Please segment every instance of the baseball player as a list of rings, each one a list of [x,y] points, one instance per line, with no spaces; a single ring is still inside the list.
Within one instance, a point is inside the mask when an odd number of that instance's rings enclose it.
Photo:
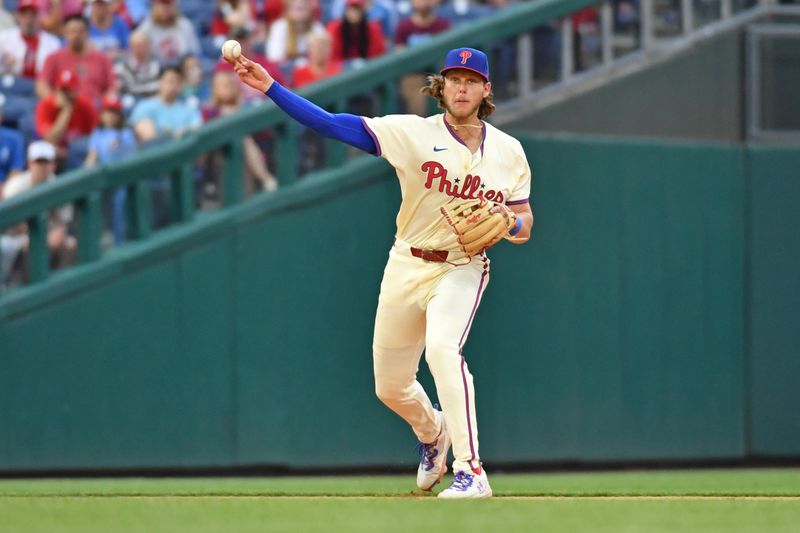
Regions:
[[[484,251],[504,238],[516,244],[528,241],[534,218],[529,203],[531,172],[520,142],[483,121],[494,109],[487,56],[472,47],[450,50],[439,75],[428,76],[428,85],[420,90],[436,99],[444,113],[424,118],[412,114],[369,118],[346,114],[331,114],[279,85],[264,68],[242,56],[227,58],[243,82],[265,93],[295,120],[325,136],[335,138],[388,161],[395,169],[401,186],[402,202],[396,220],[397,230],[382,280],[375,322],[373,352],[377,397],[409,423],[420,442],[421,458],[416,481],[422,490],[431,490],[447,471],[447,455],[452,443],[454,480],[438,497],[443,498],[489,498],[493,493],[480,460],[473,379],[462,350],[489,277],[490,262]],[[423,349],[435,383],[442,411],[435,409],[416,377]]]

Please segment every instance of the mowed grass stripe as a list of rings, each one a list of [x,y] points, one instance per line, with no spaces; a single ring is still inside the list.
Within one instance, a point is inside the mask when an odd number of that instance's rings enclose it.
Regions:
[[[428,494],[386,495],[364,496],[355,495],[345,496],[333,494],[325,495],[297,495],[243,494],[237,495],[225,494],[221,495],[213,494],[164,494],[160,495],[144,494],[85,494],[70,496],[66,496],[59,494],[40,494],[35,496],[23,495],[5,495],[0,498],[19,499],[27,498],[78,499],[142,499],[157,500],[164,499],[187,500],[338,500],[394,500],[427,499],[441,501],[436,498],[436,492]],[[743,495],[728,496],[720,495],[689,495],[685,494],[647,495],[643,494],[627,495],[591,495],[587,494],[575,495],[536,494],[525,496],[501,494],[494,494],[493,498],[509,500],[669,500],[698,500],[702,501],[725,500],[753,500],[800,501],[800,496],[764,495],[747,496]]]
[[[245,478],[137,478],[93,479],[38,479],[0,480],[0,496],[85,496],[90,497],[113,496],[260,496],[375,496],[412,497],[420,494],[415,488],[413,473],[406,476],[352,476]],[[501,496],[568,496],[572,497],[643,496],[800,496],[800,469],[738,469],[734,470],[652,471],[539,474],[507,474],[489,473],[494,493]],[[449,483],[449,475],[437,490]]]
[[[722,499],[710,500],[605,498],[553,498],[541,499],[499,498],[481,501],[443,502],[433,498],[181,498],[152,496],[144,498],[0,498],[0,532],[29,533],[117,533],[160,532],[181,533],[302,531],[407,533],[411,531],[505,532],[570,533],[581,532],[604,533],[649,532],[797,533],[800,502],[769,499]]]

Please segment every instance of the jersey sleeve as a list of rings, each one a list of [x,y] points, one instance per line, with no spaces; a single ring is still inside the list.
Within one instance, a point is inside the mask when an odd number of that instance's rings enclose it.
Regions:
[[[402,166],[412,152],[413,139],[417,139],[423,133],[420,126],[424,124],[424,119],[415,115],[389,115],[373,118],[361,117],[367,132],[373,137],[377,150],[376,155],[384,158],[394,167]]]
[[[522,205],[529,202],[530,191],[531,187],[531,169],[521,145],[517,145],[515,151],[515,158],[514,171],[517,176],[516,183],[512,189],[508,199],[505,205]]]

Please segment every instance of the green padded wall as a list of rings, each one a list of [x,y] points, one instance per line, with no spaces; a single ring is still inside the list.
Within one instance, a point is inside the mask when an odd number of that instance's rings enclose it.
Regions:
[[[198,230],[176,228],[169,247],[159,235],[83,270],[89,281],[69,297],[44,298],[0,317],[0,347],[5,361],[0,383],[0,469],[269,465],[312,466],[414,464],[413,435],[374,395],[370,351],[374,312],[381,272],[390,244],[400,190],[384,162],[370,161],[342,169],[347,178],[304,182],[294,191],[197,219]],[[624,460],[742,457],[745,453],[744,328],[744,159],[741,147],[573,138],[528,138],[523,142],[534,169],[533,203],[537,221],[532,242],[519,248],[503,242],[493,253],[492,278],[465,351],[476,380],[482,454],[487,463],[576,460]],[[109,267],[115,273],[99,276],[94,269]]]
[[[747,298],[750,361],[748,370],[751,408],[750,421],[750,446],[753,454],[768,456],[800,456],[800,417],[796,414],[800,401],[800,329],[798,325],[798,311],[800,307],[800,233],[798,229],[798,206],[800,202],[800,150],[793,148],[752,147],[748,154],[749,280]]]

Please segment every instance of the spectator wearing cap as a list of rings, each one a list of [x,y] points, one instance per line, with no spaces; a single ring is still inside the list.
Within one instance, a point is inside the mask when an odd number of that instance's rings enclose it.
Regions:
[[[327,30],[332,39],[332,59],[340,61],[344,61],[356,59],[366,59],[376,57],[385,53],[385,38],[379,22],[367,20],[366,10],[366,0],[347,0],[347,6],[342,18],[331,21],[328,25]]]
[[[61,46],[59,39],[53,35],[41,29],[38,17],[38,5],[37,0],[19,0],[16,12],[16,19],[18,26],[0,31],[0,61],[3,72],[32,79],[41,71],[48,56],[58,51]]]
[[[88,21],[81,15],[69,16],[64,25],[65,46],[48,57],[40,74],[37,81],[37,93],[40,98],[48,96],[54,89],[56,82],[62,71],[67,70],[77,74],[78,88],[81,94],[86,96],[92,104],[99,108],[100,103],[104,95],[116,93],[116,82],[113,72],[111,60],[103,53],[92,49],[89,42],[88,33]]]
[[[89,142],[89,149],[85,163],[89,166],[97,164],[107,165],[126,158],[135,153],[137,146],[135,135],[131,129],[126,126],[122,103],[118,97],[108,96],[103,99],[98,127],[93,130]]]
[[[107,165],[124,159],[135,153],[137,148],[137,142],[133,131],[125,125],[122,103],[118,97],[106,97],[103,101],[100,116],[100,124],[91,134],[85,165],[92,166],[99,164]],[[103,199],[105,228],[109,229],[114,245],[124,242],[126,235],[126,218],[125,214],[126,188],[123,186],[109,194],[105,194]]]
[[[98,119],[96,110],[91,101],[85,95],[80,92],[80,85],[77,74],[70,70],[63,70],[56,81],[55,90],[46,97],[40,100],[36,108],[36,131],[40,137],[57,146],[59,159],[62,163],[66,162],[69,146],[76,138],[89,135],[96,126]]]
[[[89,24],[89,38],[96,49],[103,52],[113,60],[119,57],[128,47],[130,28],[120,15],[114,12],[116,8],[115,0],[89,0],[90,7]]]
[[[153,0],[150,14],[138,28],[150,37],[153,55],[162,66],[173,66],[178,64],[185,55],[200,55],[201,49],[199,39],[191,22],[185,17],[181,15],[176,4],[175,0]]]
[[[304,59],[308,50],[308,39],[311,34],[318,31],[324,31],[324,27],[314,16],[314,5],[312,0],[286,0],[283,17],[275,21],[269,29],[269,33],[266,43],[267,58],[273,62],[281,64],[286,63],[293,67],[295,62]]]
[[[18,131],[8,128],[0,126],[0,199],[2,199],[4,183],[16,174],[21,172],[25,169],[24,152],[24,140],[22,136]],[[2,113],[5,102],[5,96],[0,92],[0,124],[2,123],[3,113]]]
[[[30,144],[27,151],[28,170],[8,180],[4,191],[6,199],[10,198],[48,182],[55,180],[56,156],[55,147],[46,141],[40,140]],[[50,250],[50,268],[56,270],[74,263],[77,256],[76,240],[70,233],[69,229],[73,216],[71,204],[51,211],[48,220],[47,245]],[[10,255],[7,261],[4,256],[3,284],[27,283],[28,277],[28,232],[26,223],[22,223],[7,231],[3,239],[3,252]]]
[[[129,42],[129,50],[113,65],[120,93],[124,95],[132,95],[136,100],[153,96],[158,92],[158,80],[161,68],[159,62],[152,56],[150,38],[147,33],[137,29],[131,34]]]

